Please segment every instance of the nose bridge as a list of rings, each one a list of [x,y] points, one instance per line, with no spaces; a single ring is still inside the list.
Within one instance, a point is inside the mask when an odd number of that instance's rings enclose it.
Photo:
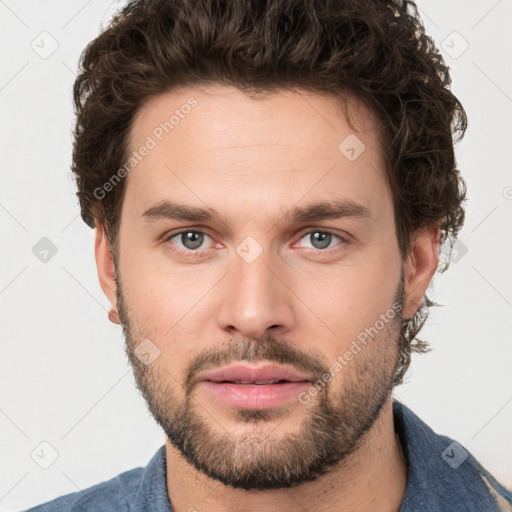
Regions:
[[[232,265],[233,269],[227,276],[227,282],[221,302],[218,320],[221,328],[239,331],[243,336],[255,338],[263,336],[268,328],[275,326],[289,329],[293,321],[293,312],[289,292],[282,282],[276,276],[278,263],[274,259],[269,249],[265,250],[253,237],[248,237],[237,246]]]

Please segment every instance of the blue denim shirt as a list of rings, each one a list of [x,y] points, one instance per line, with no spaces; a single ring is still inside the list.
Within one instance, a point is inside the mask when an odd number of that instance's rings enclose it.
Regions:
[[[445,436],[438,435],[409,409],[398,401],[393,401],[393,408],[395,429],[399,436],[408,462],[407,488],[399,512],[497,512],[512,511],[512,494],[493,478],[464,447]],[[29,512],[172,512],[166,489],[166,455],[164,444],[144,468],[137,468],[123,473],[112,479],[84,490],[63,496],[29,510]]]

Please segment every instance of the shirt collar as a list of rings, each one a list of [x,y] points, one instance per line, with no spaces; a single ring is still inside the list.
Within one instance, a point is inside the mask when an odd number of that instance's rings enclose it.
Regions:
[[[166,476],[167,472],[166,463],[166,447],[164,443],[158,450],[146,466],[143,472],[139,488],[134,498],[132,510],[137,511],[151,510],[153,512],[173,512],[168,498],[167,487],[167,480]]]
[[[508,505],[504,497],[506,490],[478,462],[463,446],[446,436],[437,434],[413,412],[400,402],[395,400],[393,404],[394,427],[400,439],[407,462],[407,486],[403,501],[399,512],[437,512],[441,510],[449,510],[453,512],[473,512],[511,510],[511,508],[500,508]],[[466,458],[459,464],[449,465],[447,454],[451,456],[453,461],[454,452]],[[494,494],[490,492],[489,485],[493,488]]]

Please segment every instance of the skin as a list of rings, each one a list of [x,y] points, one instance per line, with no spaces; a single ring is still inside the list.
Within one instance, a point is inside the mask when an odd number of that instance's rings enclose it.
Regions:
[[[396,237],[391,193],[385,181],[377,131],[371,111],[354,99],[349,100],[350,113],[366,149],[352,162],[338,150],[339,143],[354,132],[332,98],[311,93],[283,91],[255,99],[232,87],[213,86],[168,92],[153,98],[139,110],[132,127],[130,149],[140,148],[155,128],[193,95],[199,104],[128,174],[119,234],[119,252],[115,259],[102,227],[96,227],[96,259],[101,286],[121,320],[137,382],[152,412],[166,432],[167,487],[174,512],[199,511],[398,511],[406,489],[406,463],[394,432],[391,393],[398,355],[397,345],[401,316],[395,316],[307,405],[293,400],[274,410],[240,412],[218,401],[196,380],[200,370],[217,368],[248,355],[252,362],[285,360],[290,368],[308,369],[318,377],[349,349],[353,340],[399,300],[403,318],[410,318],[419,307],[438,263],[439,229],[431,225],[417,232],[410,253],[402,261]],[[357,202],[371,211],[368,219],[349,217],[294,224],[282,215],[291,208],[334,199]],[[165,200],[175,200],[190,206],[215,208],[221,218],[199,222],[144,218],[142,213]],[[307,456],[317,457],[317,468],[303,466],[301,478],[279,486],[275,480],[288,462],[303,462]],[[267,467],[267,489],[257,490],[248,479],[245,488],[229,485],[229,477]],[[180,227],[205,233],[198,257],[180,255],[177,250],[193,252],[180,235],[169,239]],[[135,357],[135,348],[146,338],[161,352],[148,366]],[[262,251],[250,264],[236,250],[248,236],[256,240]],[[169,439],[180,428],[188,443],[196,444],[195,461],[183,456],[183,447]],[[317,230],[334,234],[327,248],[318,249],[310,235]],[[331,423],[316,432],[311,427],[323,413]],[[324,440],[340,457],[319,453]]]

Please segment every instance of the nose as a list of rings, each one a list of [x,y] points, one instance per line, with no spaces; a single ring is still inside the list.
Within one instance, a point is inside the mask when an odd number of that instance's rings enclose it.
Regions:
[[[276,264],[264,251],[251,263],[236,254],[234,258],[234,266],[225,278],[225,285],[222,289],[218,317],[219,327],[229,332],[230,335],[238,335],[248,338],[259,338],[267,334],[267,330],[273,329],[273,335],[281,334],[291,329],[294,323],[293,294],[279,271]]]

